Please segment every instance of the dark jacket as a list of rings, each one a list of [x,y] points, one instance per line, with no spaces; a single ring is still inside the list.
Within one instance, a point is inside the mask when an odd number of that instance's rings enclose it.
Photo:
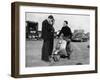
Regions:
[[[53,25],[49,24],[47,20],[44,20],[42,23],[42,36],[41,37],[45,40],[49,40],[54,38],[54,30]]]
[[[64,27],[63,26],[59,34],[58,35],[59,38],[62,33],[63,33],[64,37],[68,37],[71,38],[72,37],[72,33],[70,28],[67,26]]]

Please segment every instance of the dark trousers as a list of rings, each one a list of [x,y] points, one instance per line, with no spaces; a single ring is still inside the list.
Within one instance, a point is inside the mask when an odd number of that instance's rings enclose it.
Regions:
[[[43,41],[42,52],[42,60],[47,61],[49,61],[49,57],[52,55],[53,47],[53,39],[49,39],[51,40],[45,40]]]
[[[69,58],[72,51],[71,48],[71,41],[69,37],[65,37],[64,35],[63,39],[67,41],[66,50],[68,56]]]
[[[66,50],[68,57],[70,57],[71,51],[71,45],[70,41],[67,41]]]

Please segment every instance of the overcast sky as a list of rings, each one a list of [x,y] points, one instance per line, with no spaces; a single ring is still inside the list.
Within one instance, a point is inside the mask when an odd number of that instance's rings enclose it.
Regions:
[[[57,31],[61,29],[63,25],[64,20],[67,20],[69,24],[68,24],[72,31],[72,32],[76,29],[84,29],[85,32],[89,32],[90,28],[90,16],[88,15],[80,15],[66,14],[53,14],[39,13],[27,13],[25,14],[26,16],[25,15],[26,21],[34,21],[39,23],[39,30],[41,30],[42,26],[42,22],[46,19],[48,19],[46,18],[50,15],[53,15],[55,19],[55,24],[54,25],[55,31]]]

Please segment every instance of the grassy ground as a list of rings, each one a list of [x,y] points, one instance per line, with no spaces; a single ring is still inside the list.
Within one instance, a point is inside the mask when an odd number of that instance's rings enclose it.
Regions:
[[[88,64],[89,64],[89,48],[87,48],[87,45],[90,43],[86,42],[71,42],[73,50],[72,55],[71,53],[71,58],[69,61],[67,58],[63,59],[59,59],[61,60],[58,62],[49,63],[51,62],[45,62],[41,60],[41,50],[43,42],[44,41],[31,41],[27,40],[26,43],[26,67],[30,67],[41,66],[53,66],[68,65],[76,65],[77,63]],[[57,40],[54,41],[54,47],[55,45],[55,44]]]

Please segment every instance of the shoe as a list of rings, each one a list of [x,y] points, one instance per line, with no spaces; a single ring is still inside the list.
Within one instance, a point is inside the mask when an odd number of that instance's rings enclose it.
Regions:
[[[70,60],[70,56],[67,56],[67,59]]]
[[[62,58],[67,58],[69,56],[63,55],[59,56]]]

